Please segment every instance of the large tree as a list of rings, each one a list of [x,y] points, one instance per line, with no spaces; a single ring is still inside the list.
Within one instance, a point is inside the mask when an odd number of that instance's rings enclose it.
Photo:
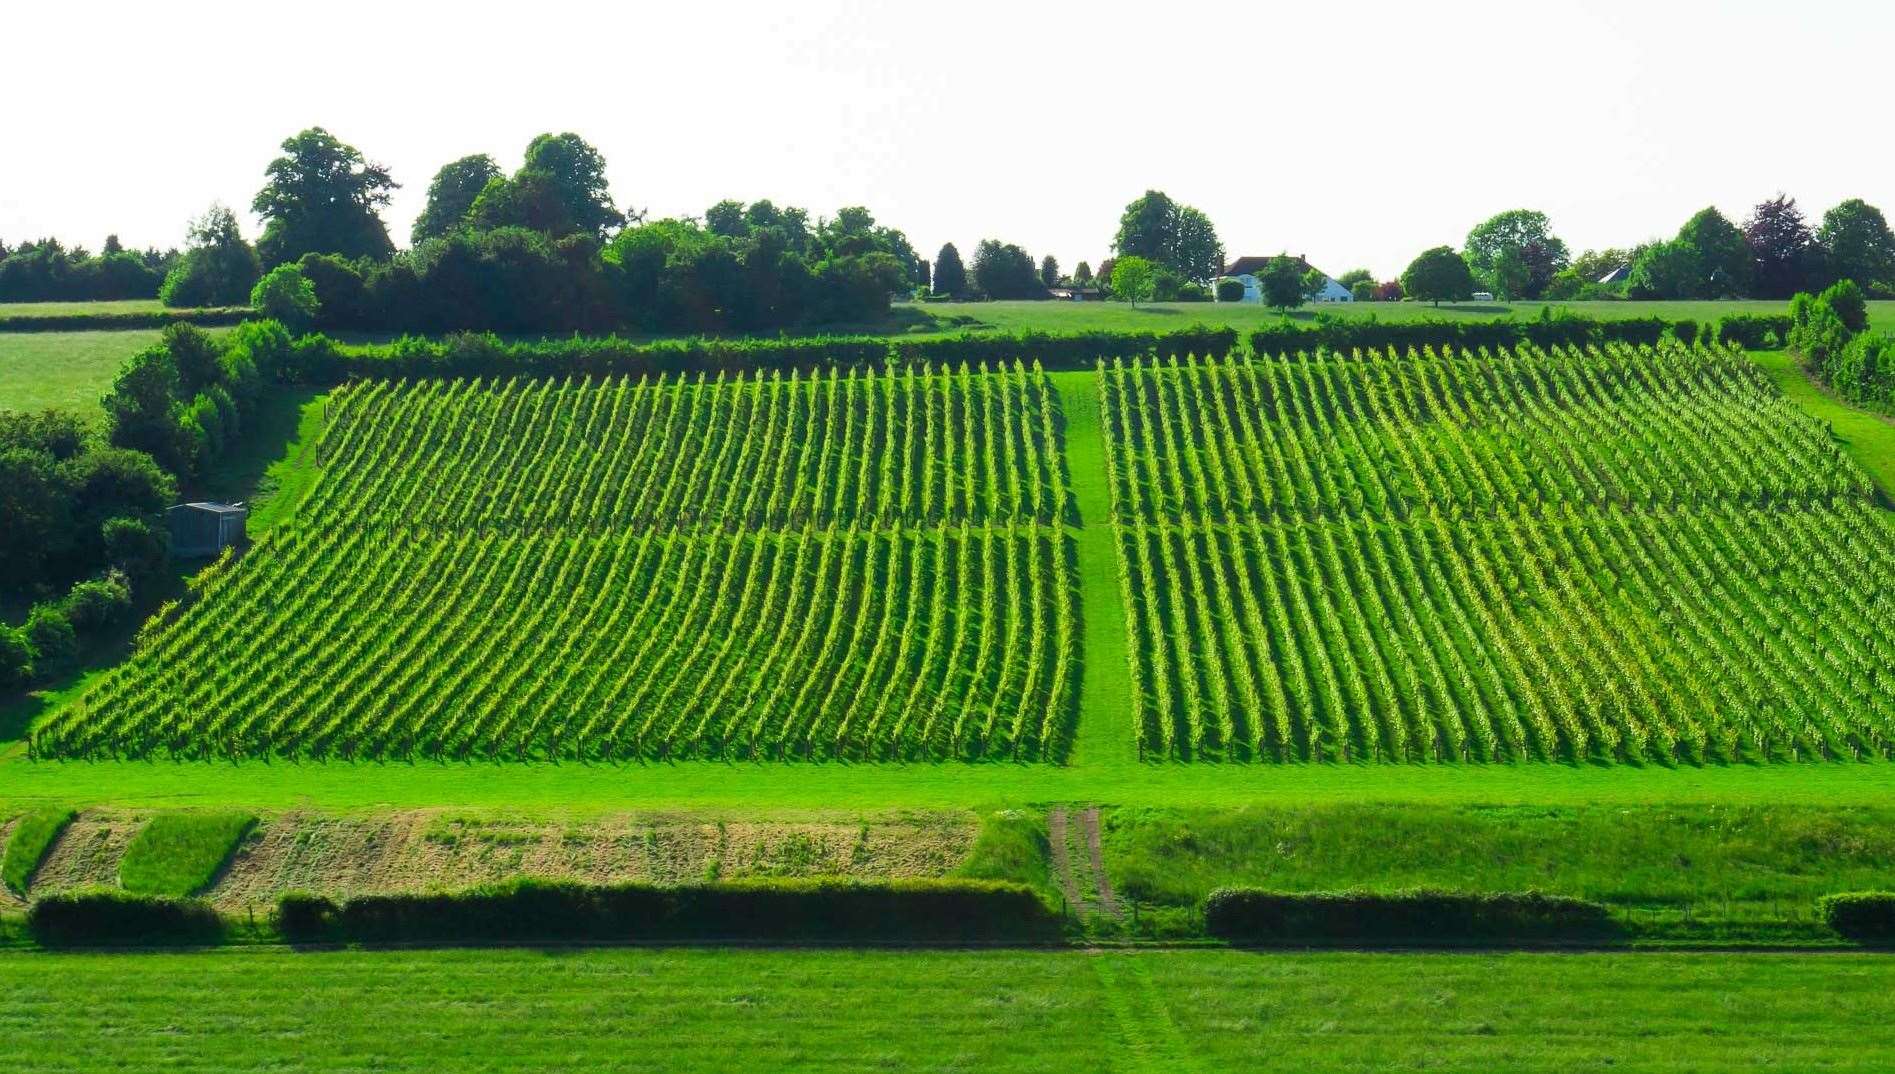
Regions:
[[[627,217],[613,207],[602,154],[575,133],[538,135],[528,146],[522,172],[544,175],[564,205],[576,231],[602,238],[610,231],[625,225]]]
[[[265,171],[269,179],[253,200],[252,209],[267,223],[256,249],[266,268],[297,259],[306,253],[333,253],[349,258],[385,259],[393,254],[393,245],[378,210],[388,204],[390,192],[398,186],[384,167],[366,161],[359,151],[318,127],[299,132],[282,143],[283,154],[272,161]]]
[[[1627,291],[1635,298],[1682,299],[1721,299],[1742,297],[1752,292],[1754,273],[1751,252],[1742,232],[1714,207],[1707,207],[1685,223],[1673,240],[1645,247],[1633,264]]]
[[[1752,256],[1756,294],[1768,298],[1787,298],[1801,291],[1811,289],[1819,269],[1818,253],[1813,236],[1793,198],[1779,192],[1775,197],[1758,204],[1744,225],[1743,234]]]
[[[1042,259],[1039,270],[1039,277],[1043,286],[1050,288],[1058,285],[1060,278],[1059,267],[1056,258],[1049,254]]]
[[[1470,231],[1465,242],[1465,259],[1470,269],[1481,282],[1508,298],[1538,298],[1556,274],[1569,263],[1569,252],[1564,242],[1551,233],[1549,221],[1545,214],[1534,210],[1516,209],[1497,214]]]
[[[415,244],[444,235],[468,222],[475,201],[489,183],[502,177],[499,167],[488,154],[475,154],[461,158],[442,167],[430,183],[425,206],[411,229],[411,241]]]
[[[1417,301],[1428,301],[1438,305],[1442,301],[1455,301],[1470,297],[1474,287],[1474,280],[1469,266],[1460,254],[1445,245],[1422,252],[1404,271],[1400,280],[1404,293]]]
[[[1040,297],[1045,294],[1036,266],[1029,254],[1019,246],[988,239],[979,244],[972,262],[972,275],[976,287],[988,297],[996,299],[1011,299]]]
[[[967,292],[967,283],[965,269],[957,249],[953,243],[945,243],[938,252],[934,262],[933,281],[933,291],[937,294],[955,296]]]
[[[1831,280],[1852,279],[1867,291],[1895,292],[1895,238],[1881,210],[1859,199],[1849,199],[1829,210],[1817,231],[1816,240],[1822,251],[1827,275]]]
[[[1222,271],[1224,250],[1210,219],[1198,209],[1175,202],[1161,191],[1149,190],[1128,205],[1122,214],[1114,244],[1116,255],[1142,257],[1192,282],[1205,283]]]
[[[247,303],[251,291],[261,274],[258,255],[242,237],[234,213],[225,205],[213,204],[203,216],[192,221],[188,230],[190,248],[177,260],[161,286],[160,297],[165,305],[175,307],[234,306]]]
[[[1262,299],[1268,307],[1285,310],[1301,305],[1321,286],[1321,277],[1311,269],[1306,269],[1300,259],[1280,255],[1270,259],[1257,276]]]

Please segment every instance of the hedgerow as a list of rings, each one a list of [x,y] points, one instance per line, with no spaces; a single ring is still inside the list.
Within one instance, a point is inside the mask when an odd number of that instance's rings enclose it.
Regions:
[[[1424,889],[1394,892],[1279,892],[1250,888],[1222,888],[1211,892],[1204,904],[1205,930],[1212,936],[1238,943],[1384,943],[1442,945],[1475,942],[1599,941],[1614,931],[1607,907],[1587,900],[1534,892],[1473,893]]]

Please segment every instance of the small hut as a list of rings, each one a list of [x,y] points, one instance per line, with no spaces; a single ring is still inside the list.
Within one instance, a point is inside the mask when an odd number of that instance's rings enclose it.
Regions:
[[[213,557],[240,541],[244,533],[247,510],[243,505],[212,502],[192,502],[167,508],[166,514],[173,555],[183,558]]]

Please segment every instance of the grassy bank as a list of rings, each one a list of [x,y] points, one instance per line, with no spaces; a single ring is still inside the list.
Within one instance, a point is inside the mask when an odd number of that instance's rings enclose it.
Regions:
[[[204,1071],[359,1070],[365,1055],[389,1071],[659,1069],[671,1071],[758,1070],[1293,1070],[1314,1073],[1406,1068],[1538,1072],[1768,1069],[1878,1071],[1895,1064],[1895,1040],[1884,1011],[1895,962],[1862,956],[1244,954],[1229,952],[1086,953],[893,951],[515,950],[289,953],[0,955],[0,1051],[20,1074],[171,1067]]]

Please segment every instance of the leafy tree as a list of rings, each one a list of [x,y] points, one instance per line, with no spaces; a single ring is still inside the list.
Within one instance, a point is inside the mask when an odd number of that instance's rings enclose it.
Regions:
[[[12,689],[22,686],[31,681],[35,673],[35,660],[37,655],[23,631],[0,623],[0,689]]]
[[[261,272],[258,255],[242,237],[234,214],[222,204],[214,204],[203,216],[191,222],[189,229],[190,246],[167,276],[160,290],[160,297],[165,305],[173,307],[239,306],[246,301]]]
[[[1470,231],[1465,244],[1465,259],[1471,271],[1492,289],[1509,297],[1539,297],[1556,273],[1569,263],[1569,253],[1564,242],[1552,234],[1547,216],[1539,211],[1519,209],[1497,214]]]
[[[1858,333],[1864,331],[1869,323],[1864,293],[1853,280],[1844,279],[1832,285],[1818,296],[1820,302],[1834,312],[1849,333]]]
[[[1029,254],[1019,246],[990,239],[979,243],[972,264],[972,275],[975,286],[988,297],[996,299],[1011,299],[1041,297],[1045,293],[1036,268]]]
[[[75,629],[82,633],[93,633],[121,622],[131,609],[130,580],[125,572],[117,568],[110,568],[97,577],[74,583],[64,601],[65,609]],[[161,534],[153,534],[158,560],[156,566],[162,569],[166,540]],[[108,537],[114,532],[108,522]],[[150,549],[144,549],[138,554],[150,554]],[[122,519],[114,521],[133,522],[138,520]],[[108,549],[121,546],[115,546],[108,540]],[[130,530],[122,529],[116,532],[127,534]]]
[[[1179,204],[1160,191],[1149,190],[1128,205],[1122,214],[1114,245],[1116,255],[1142,257],[1193,282],[1206,283],[1221,271],[1225,252],[1208,217],[1198,209]]]
[[[1440,246],[1425,251],[1414,260],[1402,274],[1400,281],[1404,294],[1418,301],[1428,301],[1438,306],[1441,301],[1456,301],[1469,297],[1474,289],[1474,279],[1466,261],[1450,247]]]
[[[735,238],[747,237],[751,228],[745,217],[745,206],[741,201],[726,199],[710,207],[704,214],[704,228],[712,234]]]
[[[1358,302],[1365,302],[1374,301],[1377,291],[1377,283],[1371,279],[1359,279],[1353,283],[1350,288],[1352,299]]]
[[[1140,299],[1149,300],[1154,292],[1156,280],[1156,267],[1150,259],[1134,255],[1124,255],[1114,258],[1110,275],[1110,283],[1113,299],[1131,303],[1135,307]]]
[[[1075,284],[1082,287],[1092,285],[1094,278],[1092,268],[1087,261],[1080,261],[1075,268],[1073,279]]]
[[[522,173],[540,175],[547,179],[554,194],[563,205],[574,229],[600,238],[627,223],[626,216],[613,207],[605,174],[605,161],[596,149],[575,133],[541,134],[529,144]]]
[[[411,242],[417,245],[430,239],[437,238],[468,223],[475,200],[492,180],[503,178],[497,163],[488,154],[473,154],[449,163],[439,170],[430,183],[424,208],[414,223],[411,233]]]
[[[1303,304],[1312,294],[1311,275],[1314,270],[1306,270],[1300,260],[1282,254],[1270,259],[1256,275],[1264,304],[1274,309],[1287,310]]]
[[[1367,282],[1373,285],[1375,281],[1372,272],[1366,268],[1356,268],[1348,271],[1336,278],[1337,283],[1346,289],[1353,291],[1356,284],[1360,282]]]
[[[300,132],[281,143],[285,154],[274,159],[265,170],[269,179],[253,200],[252,208],[267,224],[256,248],[265,268],[294,260],[309,252],[338,254],[350,258],[384,259],[393,254],[393,245],[377,211],[387,205],[396,186],[386,168],[366,161],[360,152],[318,127]]]
[[[1887,293],[1895,289],[1895,236],[1881,211],[1859,199],[1849,199],[1828,211],[1816,233],[1816,241],[1821,249],[1829,279],[1852,279],[1872,292]]]
[[[106,520],[101,527],[101,536],[106,562],[132,579],[142,580],[156,576],[164,567],[168,551],[166,534],[154,529],[140,517],[118,516]]]
[[[524,229],[552,238],[578,233],[580,229],[571,213],[568,202],[550,178],[541,173],[523,172],[510,179],[500,178],[492,179],[476,198],[470,210],[469,221],[474,230],[485,232],[507,229]]]
[[[103,401],[112,445],[145,453],[171,473],[188,473],[195,456],[195,446],[182,427],[178,397],[180,384],[177,369],[170,351],[161,344],[136,352],[117,372],[111,390]]]
[[[268,318],[278,321],[294,333],[307,332],[316,321],[320,306],[314,285],[303,273],[299,262],[277,265],[259,280],[250,297],[250,304]]]
[[[1750,248],[1739,229],[1713,207],[1704,209],[1687,221],[1673,240],[1645,248],[1632,265],[1627,291],[1636,298],[1687,299],[1716,299],[1740,297],[1750,292],[1754,272]]]
[[[1039,271],[1040,283],[1048,289],[1059,285],[1060,275],[1057,261],[1050,253],[1041,260]]]
[[[959,295],[966,292],[967,284],[965,270],[957,248],[951,243],[946,243],[939,251],[934,263],[933,284],[934,293],[946,295]]]
[[[1757,293],[1763,297],[1785,299],[1809,287],[1819,268],[1819,252],[1813,236],[1793,198],[1779,192],[1775,197],[1758,204],[1744,225],[1743,234],[1751,254]]]
[[[1587,250],[1572,259],[1570,267],[1582,283],[1595,283],[1616,270],[1629,265],[1634,261],[1633,252],[1620,248],[1607,248],[1599,250]]]
[[[1242,281],[1234,277],[1225,277],[1217,281],[1215,291],[1217,302],[1242,302],[1246,289]]]
[[[57,604],[41,603],[31,609],[24,627],[24,632],[38,655],[41,668],[46,664],[59,662],[69,658],[78,651],[77,636],[67,615]]]

